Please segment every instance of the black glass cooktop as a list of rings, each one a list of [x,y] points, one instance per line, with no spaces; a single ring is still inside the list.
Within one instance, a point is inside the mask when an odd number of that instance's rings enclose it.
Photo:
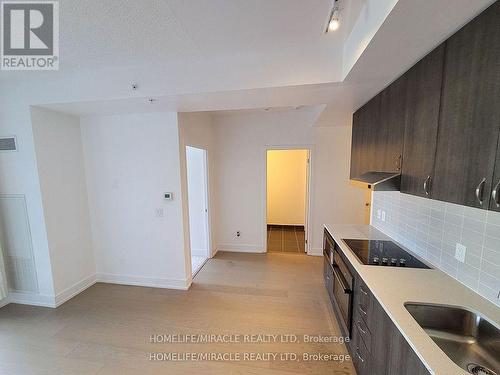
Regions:
[[[368,265],[381,266],[385,266],[430,269],[428,266],[404,250],[398,245],[392,241],[344,239],[343,241],[347,244],[357,257],[361,263]]]

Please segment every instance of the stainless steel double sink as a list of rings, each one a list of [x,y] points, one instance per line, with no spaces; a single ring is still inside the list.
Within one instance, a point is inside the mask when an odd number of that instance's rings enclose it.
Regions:
[[[416,303],[408,302],[405,307],[415,320],[450,359],[467,372],[480,375],[500,375],[500,328],[487,320],[482,316],[469,310],[455,306]]]

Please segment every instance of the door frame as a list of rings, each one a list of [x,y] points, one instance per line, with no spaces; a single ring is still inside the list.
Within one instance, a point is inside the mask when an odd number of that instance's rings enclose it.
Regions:
[[[263,217],[263,252],[267,254],[267,152],[271,150],[304,150],[308,151],[308,157],[309,161],[307,165],[306,188],[306,207],[305,224],[306,244],[304,252],[308,255],[312,255],[312,234],[310,228],[312,228],[312,209],[311,211],[313,191],[312,185],[314,145],[308,144],[284,144],[280,145],[265,145],[263,153],[263,163],[264,167],[263,178],[263,203],[262,207]]]
[[[209,161],[208,149],[202,146],[189,144],[185,144],[186,174],[187,207],[188,215],[189,237],[190,244],[189,245],[189,256],[191,261],[192,256],[190,223],[189,202],[189,185],[188,170],[187,153],[188,148],[194,148],[203,151],[204,179],[204,187],[206,209],[205,216],[206,244],[206,261],[214,256],[212,252],[211,239],[211,223],[210,192]],[[193,273],[193,270],[190,264],[192,279],[203,266],[203,264],[198,271]]]

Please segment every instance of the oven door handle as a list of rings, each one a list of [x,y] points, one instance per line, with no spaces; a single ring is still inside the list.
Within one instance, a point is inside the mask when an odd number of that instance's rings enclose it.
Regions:
[[[339,265],[335,264],[333,266],[333,272],[338,282],[340,282],[340,283],[345,294],[351,294],[352,292],[352,291],[346,283],[341,275],[338,274]]]

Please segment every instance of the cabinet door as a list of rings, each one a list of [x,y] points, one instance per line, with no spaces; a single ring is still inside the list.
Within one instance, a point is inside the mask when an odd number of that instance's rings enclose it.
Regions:
[[[496,156],[495,171],[493,179],[493,186],[492,195],[490,201],[490,210],[492,210],[500,212],[500,133],[499,131],[498,147]]]
[[[353,354],[352,358],[358,375],[374,375],[372,367],[372,363],[371,356],[365,344],[360,335],[360,333],[356,326],[353,329],[353,337],[352,342]]]
[[[362,107],[355,112],[353,116],[352,142],[351,157],[351,167],[350,174],[351,178],[355,178],[366,172],[376,170],[376,162],[374,159],[376,148],[376,134],[380,121],[380,95],[377,95]]]
[[[446,41],[446,50],[441,110],[432,197],[441,200],[485,209],[489,207],[494,166],[497,147],[497,138],[500,121],[500,2],[495,2],[492,6]]]
[[[425,197],[431,194],[431,182],[436,150],[442,81],[442,77],[445,49],[443,44],[427,55],[406,73],[408,90],[406,101],[404,146],[401,185],[401,192]],[[427,179],[427,181],[424,189],[424,183]]]
[[[389,172],[399,172],[401,168],[404,128],[406,88],[406,77],[401,77],[362,107],[353,115],[352,147],[351,156],[351,178],[358,177],[368,171]]]
[[[413,375],[428,375],[429,372],[412,349],[408,343],[386,313],[378,301],[374,300],[373,305],[372,318],[373,322],[372,327],[372,336],[376,341],[372,347],[372,361],[371,366],[373,373],[389,375],[398,375],[402,374]]]
[[[354,178],[360,175],[362,170],[363,148],[363,116],[362,114],[363,108],[359,108],[353,115],[352,134],[351,156],[350,167],[350,179]]]
[[[407,77],[404,75],[388,86],[381,94],[380,113],[380,122],[377,130],[375,134],[375,149],[372,157],[375,161],[377,171],[400,173],[402,161],[403,141],[405,122],[405,110],[407,91]]]

